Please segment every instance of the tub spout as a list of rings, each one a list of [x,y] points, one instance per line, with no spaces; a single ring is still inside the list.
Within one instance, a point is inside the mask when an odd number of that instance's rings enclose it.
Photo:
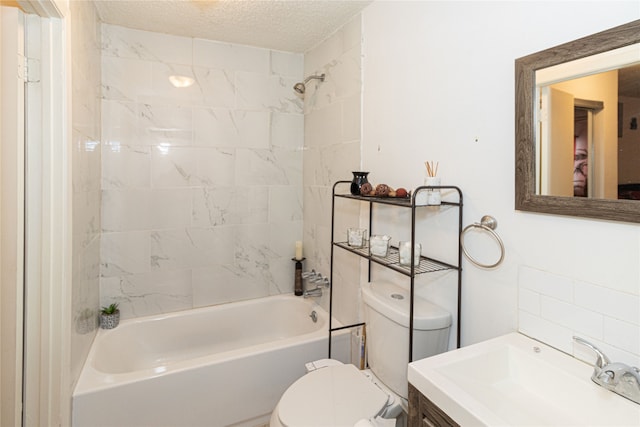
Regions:
[[[330,286],[330,282],[328,278],[324,276],[320,273],[313,270],[309,271],[311,272],[306,272],[302,273],[302,278],[307,281],[308,284],[315,283],[315,288],[304,291],[303,296],[304,298],[313,297],[319,297],[323,295],[323,287],[327,288]]]
[[[303,297],[305,298],[314,297],[319,297],[323,295],[323,293],[322,288],[318,287],[315,288],[307,290],[303,293]]]

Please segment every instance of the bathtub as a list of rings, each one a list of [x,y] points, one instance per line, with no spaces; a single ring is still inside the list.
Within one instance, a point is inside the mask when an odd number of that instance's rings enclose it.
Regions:
[[[291,295],[281,295],[156,316],[125,320],[116,329],[98,331],[73,394],[72,422],[74,427],[115,426],[255,426],[267,423],[271,412],[286,388],[305,373],[305,362],[327,357],[328,315],[315,302]],[[333,357],[347,362],[350,354],[350,337],[348,332],[333,335]],[[316,323],[309,315],[316,311]]]

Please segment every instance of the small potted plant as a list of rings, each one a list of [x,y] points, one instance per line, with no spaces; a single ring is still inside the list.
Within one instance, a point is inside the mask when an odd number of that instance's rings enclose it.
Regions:
[[[108,306],[101,307],[100,325],[102,329],[112,329],[118,326],[120,318],[120,312],[118,308],[118,303],[113,303]]]

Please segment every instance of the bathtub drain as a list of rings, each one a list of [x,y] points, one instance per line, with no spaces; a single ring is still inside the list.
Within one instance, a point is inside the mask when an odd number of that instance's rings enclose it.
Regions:
[[[317,314],[315,310],[313,310],[309,316],[309,318],[310,316],[312,320],[315,324],[317,322],[318,318],[317,319]]]

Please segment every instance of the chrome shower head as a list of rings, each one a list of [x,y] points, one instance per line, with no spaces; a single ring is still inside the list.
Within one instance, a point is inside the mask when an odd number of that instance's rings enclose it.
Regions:
[[[293,88],[295,92],[296,92],[301,95],[304,95],[306,91],[306,83],[313,79],[317,79],[321,81],[322,83],[325,79],[325,75],[324,73],[320,75],[313,75],[306,78],[303,82],[299,82],[295,84]]]
[[[305,93],[306,88],[304,83],[300,82],[297,82],[293,87],[294,91],[302,95]]]

